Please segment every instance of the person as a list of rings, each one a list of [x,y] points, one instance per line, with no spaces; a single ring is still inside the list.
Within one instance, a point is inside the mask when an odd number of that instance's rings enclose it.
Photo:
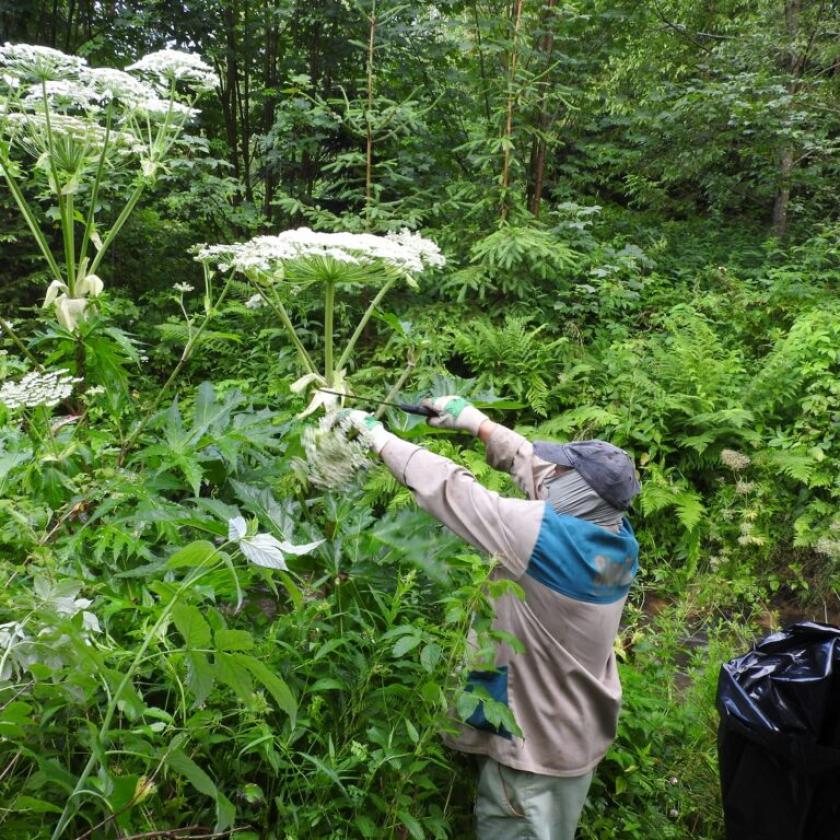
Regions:
[[[517,654],[506,642],[497,646],[494,671],[472,672],[469,680],[509,707],[522,735],[489,724],[481,703],[450,740],[456,749],[477,755],[480,764],[475,808],[478,840],[573,840],[595,768],[615,736],[621,696],[614,644],[628,590],[638,570],[638,543],[624,513],[640,489],[632,460],[623,450],[599,440],[560,444],[531,441],[492,420],[465,399],[454,395],[423,401],[437,414],[428,421],[434,427],[470,432],[486,444],[486,459],[493,468],[508,471],[527,499],[504,497],[483,487],[470,472],[446,458],[398,438],[368,413],[352,410],[353,422],[365,431],[368,442],[398,480],[411,490],[418,504],[464,540],[498,559],[492,576],[517,581],[525,596],[505,595],[494,602],[494,628],[514,635],[525,649]]]

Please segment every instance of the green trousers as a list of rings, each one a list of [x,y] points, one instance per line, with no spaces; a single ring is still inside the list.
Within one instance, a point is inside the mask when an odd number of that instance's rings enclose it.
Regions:
[[[501,765],[492,758],[479,757],[479,773],[476,803],[477,840],[574,840],[577,825],[593,776],[593,771],[578,777],[556,777],[517,770]]]

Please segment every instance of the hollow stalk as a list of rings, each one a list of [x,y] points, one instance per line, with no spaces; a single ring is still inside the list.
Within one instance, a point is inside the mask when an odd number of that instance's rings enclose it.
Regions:
[[[393,276],[385,283],[372,300],[356,327],[338,361],[337,366],[337,370],[343,370],[349,361],[355,346],[362,334],[366,326],[380,302],[395,283],[397,278]]]
[[[10,171],[11,161],[3,154],[0,158],[0,164],[5,180],[13,198],[49,267],[54,280],[62,281],[61,271],[49,246],[45,236],[34,216],[21,190]]]
[[[334,320],[335,290],[336,286],[334,278],[326,282],[325,299],[324,336],[324,375],[327,387],[332,387],[334,383]]]

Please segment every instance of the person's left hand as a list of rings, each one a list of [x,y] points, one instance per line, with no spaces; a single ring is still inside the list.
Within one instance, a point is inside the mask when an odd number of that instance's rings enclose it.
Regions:
[[[339,416],[345,418],[362,433],[363,439],[368,442],[372,450],[378,455],[386,444],[393,436],[373,414],[357,409],[342,409]]]

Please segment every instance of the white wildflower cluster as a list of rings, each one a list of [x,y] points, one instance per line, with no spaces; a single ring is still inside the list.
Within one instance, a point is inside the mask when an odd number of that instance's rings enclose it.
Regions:
[[[738,480],[735,486],[736,493],[739,495],[748,495],[754,491],[757,485],[753,482]]]
[[[245,307],[249,309],[254,310],[258,309],[264,306],[264,301],[261,295],[257,293],[251,296],[245,303]]]
[[[147,77],[167,89],[175,82],[181,82],[200,91],[211,91],[217,84],[217,78],[214,70],[198,56],[171,49],[164,49],[148,55],[131,65],[126,69]]]
[[[328,258],[340,263],[356,266],[372,265],[382,263],[410,274],[416,274],[428,267],[439,267],[445,265],[445,259],[434,242],[407,230],[386,235],[317,232],[305,227],[286,231],[276,236],[259,236],[247,242],[230,245],[200,246],[196,258],[200,261],[214,264],[224,272],[233,269],[249,276],[281,274],[286,263],[309,258]]]
[[[75,143],[93,146],[98,146],[105,142],[105,129],[97,123],[80,117],[65,114],[51,113],[49,117],[49,130],[54,137],[59,137]],[[13,112],[7,116],[7,129],[14,139],[18,139],[29,146],[28,150],[39,154],[49,148],[47,117],[43,112],[30,113],[24,112]]]
[[[326,488],[339,488],[351,482],[358,471],[369,468],[372,462],[369,456],[370,444],[365,431],[358,428],[347,415],[339,411],[333,411],[321,418],[317,426],[309,426],[303,432],[302,441],[306,455],[308,475],[311,482],[316,486]]]
[[[720,454],[720,461],[726,466],[735,471],[741,471],[747,468],[751,462],[749,456],[731,449],[723,449]]]
[[[103,92],[95,87],[76,80],[69,79],[45,80],[43,88],[39,85],[31,88],[21,101],[24,106],[36,110],[43,108],[45,98],[51,111],[56,110],[60,111],[77,109],[87,112],[99,111],[103,100]]]
[[[130,68],[136,75],[117,69],[88,67],[85,60],[53,49],[25,44],[6,44],[0,47],[0,114],[12,118],[4,128],[28,150],[40,156],[48,148],[46,116],[49,112],[52,132],[67,140],[101,146],[104,141],[105,108],[112,102],[118,106],[113,112],[110,145],[140,153],[147,147],[139,141],[148,129],[147,123],[168,120],[176,132],[199,112],[191,106],[193,95],[207,91],[215,85],[215,72],[197,56],[173,50],[165,50],[146,56]],[[179,90],[174,89],[173,81],[184,83]],[[185,87],[191,104],[183,102]]]
[[[182,121],[192,120],[199,114],[199,110],[173,100],[168,100],[157,97],[148,97],[131,103],[134,111],[157,121],[162,121],[168,117],[171,119],[177,117]]]
[[[240,514],[228,520],[228,536],[229,540],[236,543],[245,558],[250,562],[261,567],[286,570],[285,554],[299,555],[308,554],[323,543],[323,539],[309,543],[296,545],[284,540],[279,540],[271,534],[259,533],[249,536],[247,524],[245,520]]]
[[[128,105],[157,97],[157,91],[150,85],[144,81],[121,70],[110,68],[85,68],[80,75],[89,88],[96,92],[101,101],[117,100]]]
[[[42,373],[34,371],[27,374],[18,382],[4,382],[0,390],[0,402],[8,408],[34,407],[41,406],[53,407],[71,395],[74,384],[82,381],[78,378],[73,377],[65,370]]]
[[[191,292],[195,289],[191,284],[185,283],[175,283],[172,288],[177,292],[184,294]]]
[[[79,57],[71,56],[52,48],[28,44],[12,44],[7,42],[0,49],[0,70],[5,71],[4,75],[31,81],[52,80],[76,77],[86,65],[86,61]]]
[[[821,555],[834,559],[840,559],[840,540],[833,540],[829,538],[820,538],[814,545],[814,550]]]

